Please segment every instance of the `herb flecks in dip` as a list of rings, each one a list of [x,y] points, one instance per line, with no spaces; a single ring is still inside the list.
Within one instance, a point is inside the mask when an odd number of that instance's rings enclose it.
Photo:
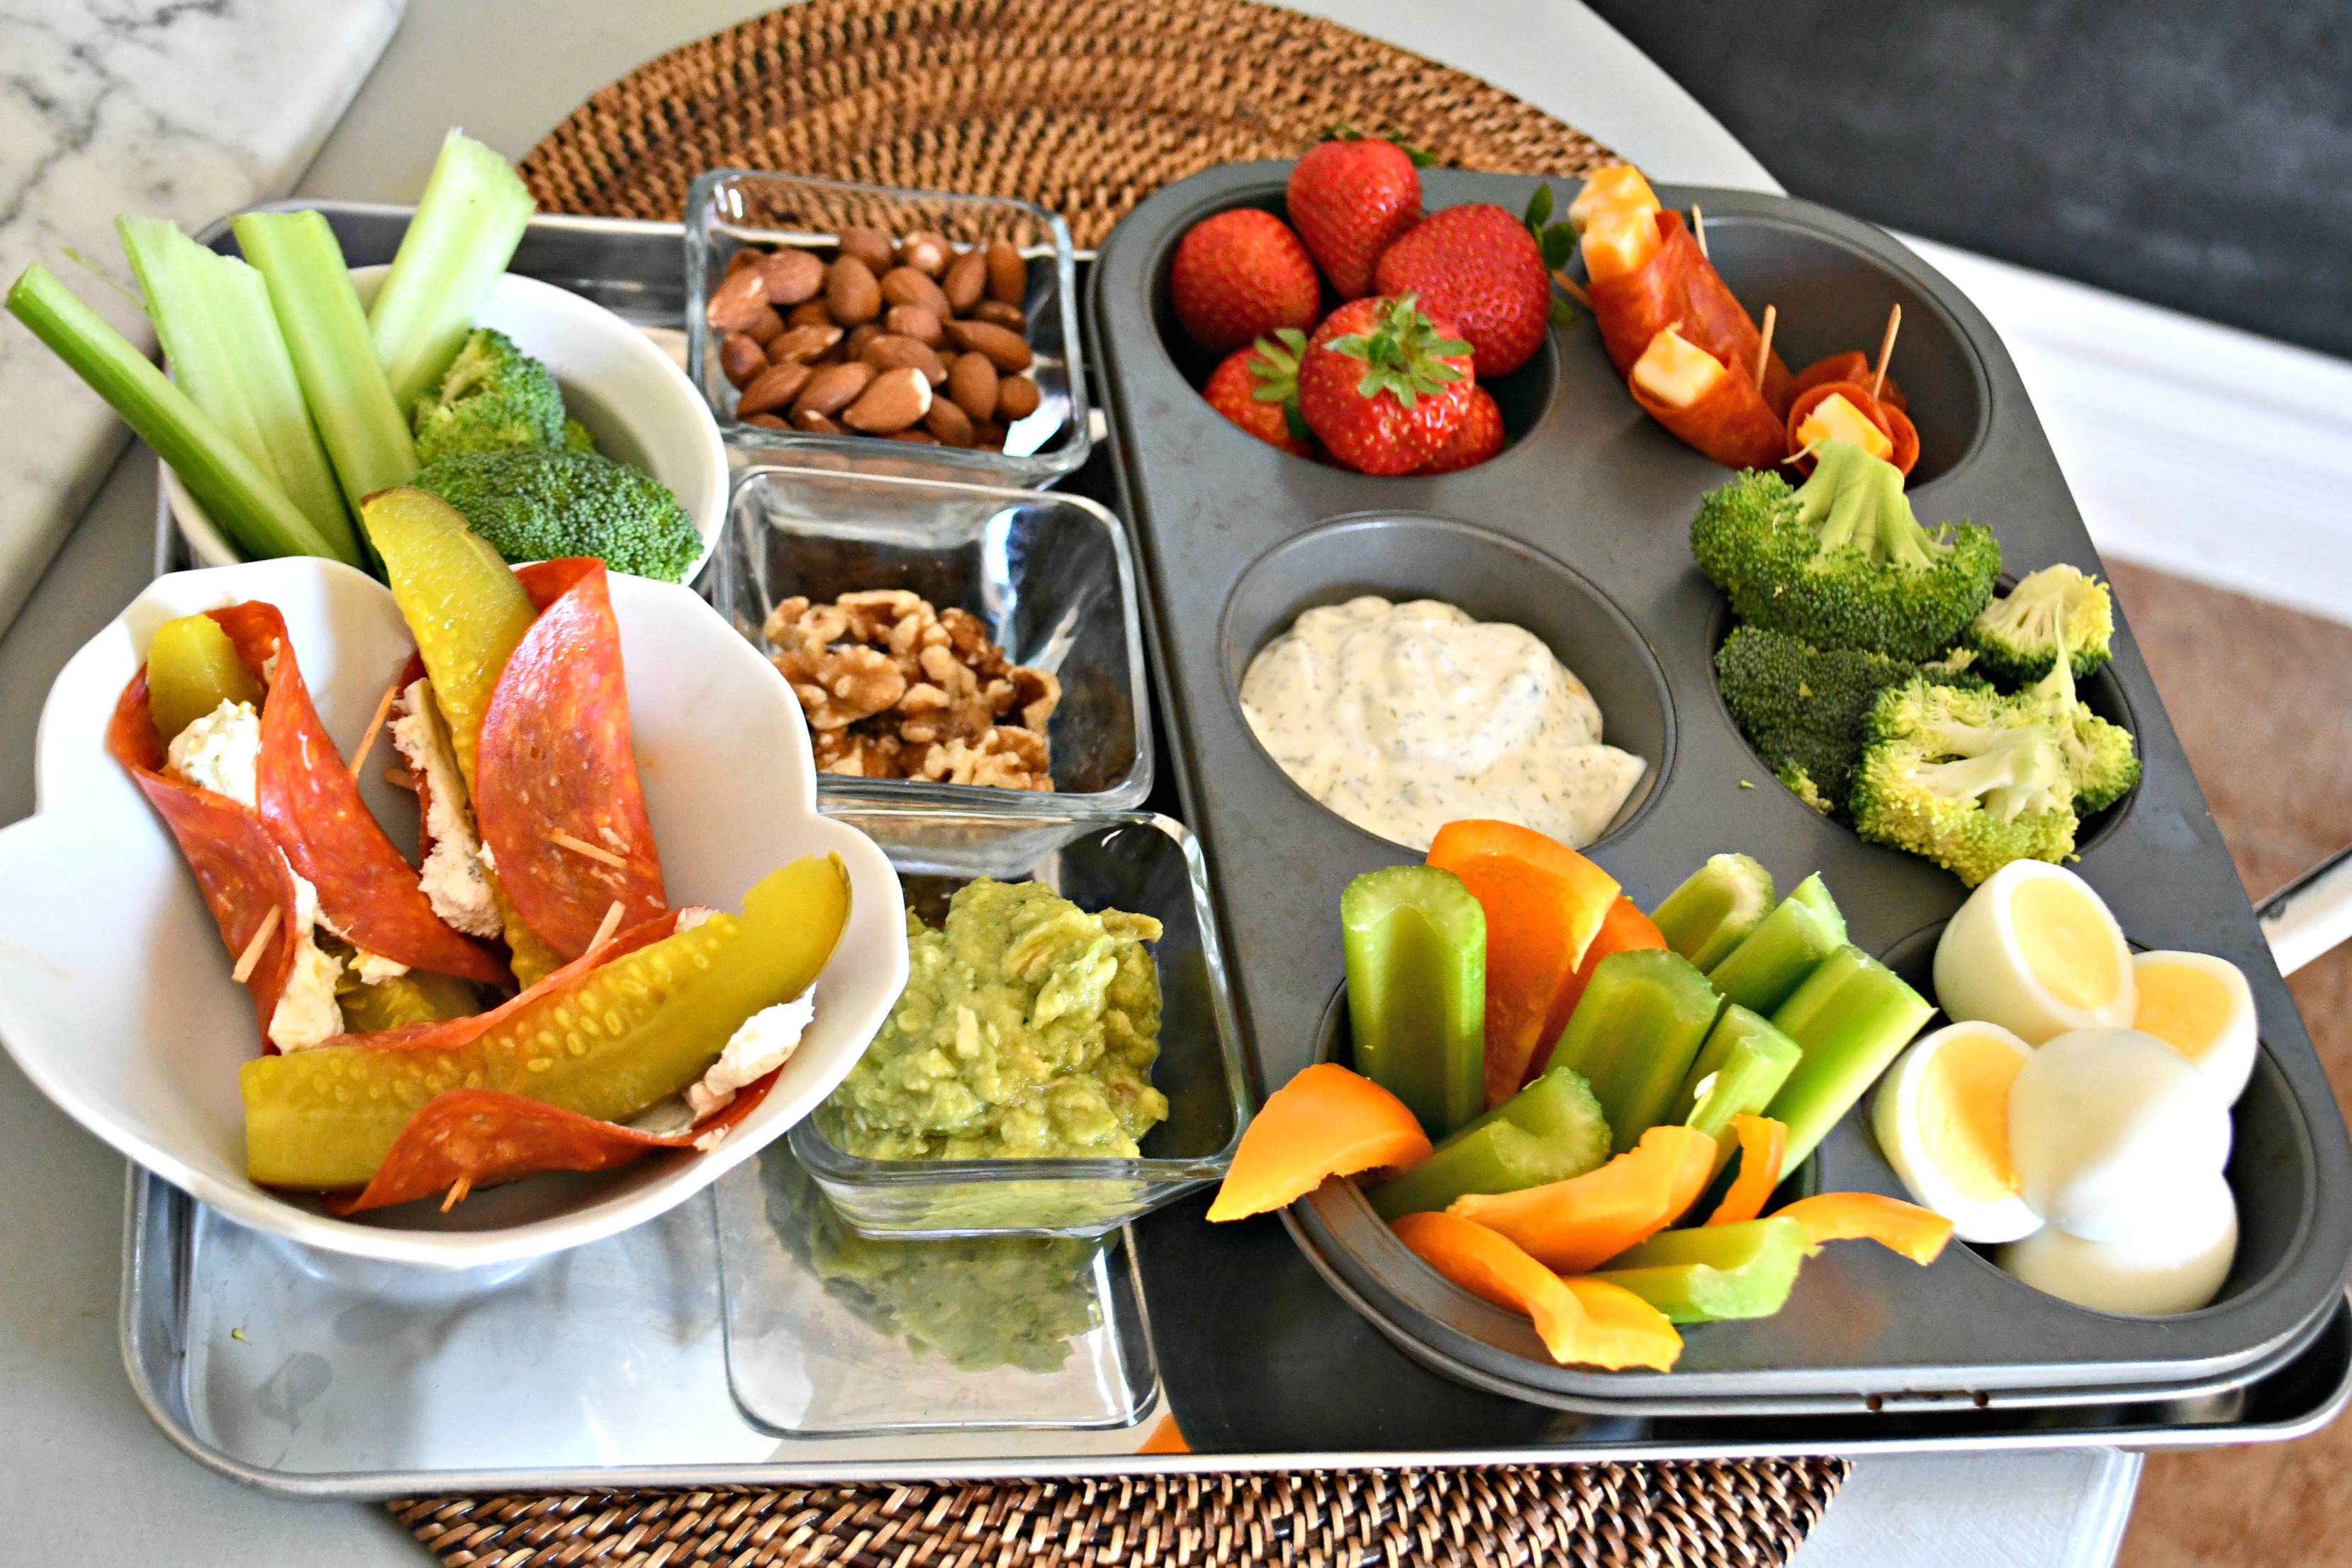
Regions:
[[[1167,1099],[1148,1081],[1158,1050],[1160,997],[1156,968],[1144,944],[1160,937],[1158,920],[1117,910],[1091,914],[1039,883],[1001,883],[983,877],[955,892],[942,931],[909,917],[909,983],[880,1032],[820,1112],[820,1127],[828,1140],[848,1153],[870,1159],[1136,1156],[1139,1139],[1167,1115]]]
[[[1360,828],[1422,851],[1445,822],[1474,817],[1510,821],[1578,847],[1599,837],[1643,776],[1644,759],[1601,743],[1602,714],[1586,689],[1535,635],[1513,624],[1479,622],[1456,606],[1432,599],[1398,604],[1370,595],[1306,612],[1253,659],[1241,687],[1241,708],[1255,734],[1286,773],[1315,798]]]

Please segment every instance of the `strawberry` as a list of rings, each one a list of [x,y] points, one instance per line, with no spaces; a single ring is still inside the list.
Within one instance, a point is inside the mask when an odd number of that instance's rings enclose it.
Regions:
[[[1376,139],[1342,139],[1319,142],[1296,163],[1287,181],[1286,200],[1289,217],[1311,254],[1343,300],[1371,294],[1373,275],[1380,255],[1421,218],[1421,191],[1413,157],[1394,143]]]
[[[1413,471],[1417,475],[1433,475],[1454,472],[1479,465],[1497,455],[1504,446],[1505,435],[1499,406],[1485,387],[1479,386],[1473,389],[1469,412],[1432,460]]]
[[[1227,354],[1278,329],[1307,329],[1315,323],[1321,289],[1311,258],[1296,234],[1276,216],[1252,207],[1220,213],[1191,227],[1179,244],[1171,267],[1171,302],[1179,322],[1200,345],[1218,354]]]
[[[1394,299],[1374,297],[1342,305],[1318,327],[1300,357],[1298,385],[1301,410],[1307,424],[1339,462],[1365,473],[1402,475],[1433,459],[1467,415],[1475,384],[1471,347],[1454,335],[1450,323],[1424,313],[1412,294]]]
[[[1374,279],[1381,294],[1419,293],[1430,310],[1451,318],[1475,349],[1476,374],[1491,378],[1517,369],[1532,358],[1543,341],[1550,315],[1551,284],[1539,243],[1517,216],[1493,204],[1468,204],[1441,209],[1391,244],[1380,258]]]
[[[1244,430],[1277,447],[1300,457],[1310,457],[1309,433],[1298,408],[1297,375],[1299,353],[1307,342],[1305,334],[1295,329],[1281,329],[1277,338],[1261,338],[1255,345],[1235,352],[1216,367],[1202,393],[1213,407]]]

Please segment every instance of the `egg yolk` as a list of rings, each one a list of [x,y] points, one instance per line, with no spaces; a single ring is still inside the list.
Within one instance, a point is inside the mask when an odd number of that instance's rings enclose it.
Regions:
[[[2178,963],[2142,964],[2136,970],[2137,1006],[2134,1026],[2168,1043],[2191,1060],[2200,1059],[2224,1029],[2231,1014],[2231,997],[2222,980],[2202,969]]]
[[[2097,907],[2078,887],[2058,878],[2038,877],[2020,882],[2012,896],[2009,910],[2012,931],[2034,977],[2063,1005],[2094,1009],[2113,1000],[2120,987],[2120,964],[2109,930]]]
[[[1927,1064],[1917,1089],[1917,1123],[1928,1158],[1965,1197],[1974,1202],[1991,1203],[2018,1195],[2022,1186],[2011,1159],[2008,1126],[2008,1093],[2025,1058],[1998,1039],[1983,1036],[1960,1036],[1943,1044]]]
[[[1830,439],[1844,440],[1862,447],[1872,456],[1885,460],[1892,456],[1893,443],[1859,408],[1841,394],[1832,394],[1816,405],[1800,424],[1795,435],[1800,447],[1811,447]]]

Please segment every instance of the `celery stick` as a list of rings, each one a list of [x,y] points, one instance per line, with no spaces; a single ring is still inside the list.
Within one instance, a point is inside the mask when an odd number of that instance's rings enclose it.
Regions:
[[[1715,855],[1652,911],[1652,919],[1670,949],[1689,959],[1703,973],[1710,971],[1769,915],[1775,897],[1771,874],[1757,861],[1742,853]]]
[[[1664,1231],[1626,1251],[1591,1276],[1633,1291],[1677,1324],[1772,1316],[1784,1305],[1810,1248],[1804,1226],[1796,1221],[1765,1218],[1736,1224]]]
[[[1485,1098],[1484,1035],[1486,928],[1483,908],[1454,873],[1423,865],[1402,865],[1370,871],[1353,879],[1343,892],[1341,909],[1348,1000],[1356,1069],[1403,1100],[1433,1139],[1450,1135],[1477,1114]]]
[[[508,266],[534,210],[531,195],[509,165],[491,149],[453,129],[447,134],[424,193],[369,315],[373,341],[400,412],[405,416],[418,398],[436,386],[474,322],[475,315]]]
[[[151,363],[144,354],[64,287],[50,272],[36,263],[21,275],[7,293],[6,308],[53,350],[170,465],[209,514],[252,557],[310,555],[335,558],[335,552],[268,474],[183,391]]]
[[[1905,1047],[1936,1010],[1896,974],[1850,944],[1825,959],[1773,1016],[1772,1023],[1800,1046],[1803,1057],[1764,1113],[1788,1125],[1788,1142],[1783,1168],[1794,1169]]]
[[[1487,1111],[1443,1142],[1430,1157],[1369,1194],[1375,1210],[1386,1220],[1412,1212],[1443,1210],[1455,1198],[1468,1193],[1503,1193],[1581,1175],[1605,1163],[1611,1153],[1611,1134],[1601,1109],[1583,1078],[1565,1068],[1553,1068],[1506,1103]]]
[[[1661,950],[1635,950],[1609,954],[1597,967],[1551,1058],[1554,1067],[1569,1068],[1586,1077],[1608,1118],[1615,1152],[1630,1151],[1647,1129],[1664,1120],[1689,1067],[1717,1017],[1717,997],[1704,975],[1682,955]]]
[[[1710,983],[1725,999],[1768,1016],[1797,989],[1818,963],[1837,949],[1843,940],[1843,922],[1832,901],[1826,920],[1820,908],[1829,898],[1817,875],[1804,879],[1734,951],[1707,973]]]
[[[261,276],[246,263],[198,245],[170,220],[121,217],[116,226],[176,383],[253,458],[274,475],[285,494],[348,563],[359,561],[357,540],[328,458],[312,422]]]
[[[1737,1004],[1727,1005],[1695,1061],[1678,1096],[1675,1116],[1692,1128],[1721,1139],[1734,1116],[1761,1114],[1796,1068],[1801,1054],[1800,1047],[1767,1019]]]
[[[391,393],[341,250],[324,215],[307,211],[239,215],[232,227],[247,257],[262,274],[305,395],[346,498],[355,510],[368,494],[406,483],[418,468],[408,427]]]

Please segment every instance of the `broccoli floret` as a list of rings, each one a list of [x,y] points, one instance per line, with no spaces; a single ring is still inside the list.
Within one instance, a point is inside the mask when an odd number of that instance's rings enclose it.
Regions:
[[[1822,816],[1828,816],[1837,808],[1836,804],[1821,794],[1804,769],[1793,763],[1786,763],[1774,775],[1806,805]]]
[[[419,461],[426,466],[458,454],[530,448],[560,448],[566,445],[566,416],[560,389],[546,367],[524,353],[505,335],[488,328],[470,331],[434,395],[418,400],[412,416]]]
[[[1822,809],[1837,809],[1844,803],[1848,780],[1864,742],[1864,726],[1880,691],[1912,678],[1917,666],[1854,649],[1817,649],[1797,637],[1749,625],[1737,628],[1717,652],[1716,664],[1720,689],[1732,718],[1767,765],[1787,784],[1791,770],[1806,778],[1807,789],[1789,784]]]
[[[564,450],[595,452],[598,448],[593,435],[576,419],[566,416],[563,425],[562,446]]]
[[[2076,821],[2071,779],[2056,731],[2027,700],[2006,698],[1990,689],[1950,686],[1922,676],[1882,692],[1868,721],[1868,739],[1852,782],[1849,805],[1861,837],[1931,858],[1973,887],[2004,865],[2020,858],[2061,862],[2074,847]]]
[[[583,555],[601,558],[615,571],[677,583],[700,554],[700,540],[687,512],[668,489],[646,474],[593,453],[525,449],[457,454],[425,466],[414,482],[445,500],[510,563]]]
[[[1967,630],[1967,643],[1979,653],[1988,672],[2006,684],[2020,685],[2041,679],[2052,668],[2062,637],[2071,654],[2074,679],[2082,679],[2109,658],[2114,622],[2112,597],[2107,585],[2063,563],[2027,575],[2009,594],[1990,603]]]
[[[2139,777],[2140,766],[2131,732],[2095,715],[2078,700],[2070,658],[2060,658],[2053,648],[2049,672],[2015,700],[2020,710],[2052,726],[2064,761],[2079,813],[2087,814],[2103,809],[2126,794]],[[2057,648],[2072,647],[2062,636]]]
[[[1743,621],[1791,634],[1821,647],[1855,648],[1916,663],[1933,658],[1951,644],[1983,609],[2000,569],[2000,547],[1989,530],[1967,522],[1929,530],[1919,523],[1905,496],[1901,472],[1850,442],[1830,441],[1821,446],[1813,474],[1795,490],[1777,475],[1748,470],[1704,498],[1692,529],[1693,554]]]

